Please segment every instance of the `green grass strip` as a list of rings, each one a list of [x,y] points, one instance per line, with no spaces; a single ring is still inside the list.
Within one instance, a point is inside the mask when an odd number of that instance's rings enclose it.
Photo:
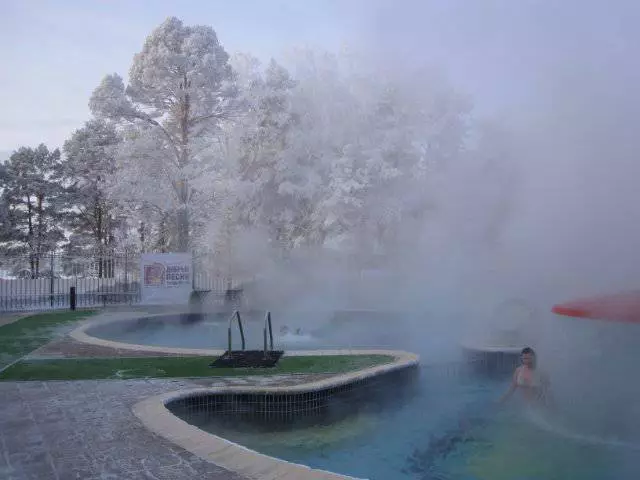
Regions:
[[[215,358],[209,357],[165,357],[58,359],[27,360],[18,362],[0,373],[0,380],[66,380],[151,378],[190,377],[215,377],[261,375],[341,373],[362,369],[394,361],[393,357],[385,355],[349,355],[319,356],[303,356],[283,357],[274,368],[212,368],[208,366]]]
[[[63,326],[86,318],[94,314],[94,310],[79,310],[77,311],[62,311],[37,314],[24,317],[14,322],[0,326],[0,368],[26,355],[49,342],[53,337],[57,329]]]

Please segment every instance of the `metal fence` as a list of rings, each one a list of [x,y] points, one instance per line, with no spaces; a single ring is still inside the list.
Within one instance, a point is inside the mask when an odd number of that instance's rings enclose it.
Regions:
[[[216,268],[218,263],[214,255],[210,253],[194,253],[192,258],[193,276],[193,290],[200,292],[223,292],[233,284],[232,280],[223,272]]]
[[[227,290],[240,288],[240,285],[237,279],[233,279],[211,272],[203,271],[198,269],[198,265],[194,265],[193,282],[193,288],[195,291],[212,292],[218,292],[223,293]]]
[[[252,280],[251,278],[243,278],[239,276],[233,276],[228,272],[222,271],[218,268],[220,261],[216,256],[210,253],[194,253],[193,258],[193,291],[199,294],[199,302],[213,306],[219,306],[232,304],[238,306],[242,303],[244,285]]]
[[[36,257],[32,255],[14,256],[0,256],[0,311],[44,310],[66,308],[70,307],[70,287],[75,287],[77,307],[104,306],[110,304],[132,304],[140,301],[139,267],[139,254],[121,253],[88,255],[83,257],[59,254],[52,254]]]
[[[31,255],[0,255],[0,312],[60,309],[71,307],[70,289],[75,287],[76,307],[87,307],[139,303],[141,298],[140,277],[140,252],[124,251],[126,252],[104,254],[100,253],[77,256],[63,254]],[[220,273],[215,267],[215,259],[208,255],[194,255],[192,285],[194,291],[204,294],[209,302],[222,304],[229,295],[235,298],[241,293],[243,282],[239,278]]]

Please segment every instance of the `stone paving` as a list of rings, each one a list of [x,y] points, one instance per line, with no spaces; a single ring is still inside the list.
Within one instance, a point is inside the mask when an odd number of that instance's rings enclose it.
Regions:
[[[0,478],[15,480],[128,479],[167,480],[196,479],[223,480],[245,480],[243,477],[207,462],[172,444],[147,430],[133,414],[131,408],[135,403],[149,396],[181,389],[216,385],[276,384],[280,385],[301,383],[313,380],[315,376],[286,376],[187,380],[181,379],[59,381],[41,382],[0,382]]]
[[[200,458],[148,430],[132,412],[133,405],[148,397],[173,391],[201,387],[234,385],[279,386],[291,386],[325,379],[335,375],[327,374],[299,375],[286,375],[184,379],[151,379],[21,382],[0,382],[0,479],[15,480],[70,480],[74,479],[93,480],[126,479],[170,480],[193,479],[226,480],[246,480],[246,478]],[[78,324],[62,328],[51,342],[29,354],[27,358],[57,358],[159,356],[176,354],[140,351],[87,344],[75,340],[66,333]],[[126,316],[133,312],[125,311],[104,312],[91,319]],[[16,320],[25,314],[0,316],[0,325]]]

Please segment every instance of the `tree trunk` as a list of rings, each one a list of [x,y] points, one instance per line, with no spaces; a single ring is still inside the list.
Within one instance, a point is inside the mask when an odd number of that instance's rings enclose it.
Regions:
[[[190,245],[189,185],[185,178],[180,178],[177,187],[178,187],[179,209],[177,213],[176,226],[178,228],[177,245],[178,252],[188,252]],[[182,87],[186,90],[180,106],[180,156],[179,161],[181,169],[185,168],[189,161],[189,127],[190,105],[190,97],[188,90],[190,87],[190,82],[185,73]]]
[[[180,252],[189,252],[189,226],[190,228],[189,221],[189,213],[186,203],[177,213],[177,226],[178,230],[177,243],[177,250]]]
[[[30,253],[30,270],[31,278],[34,279],[36,278],[35,260],[34,238],[33,216],[33,210],[30,196],[27,196],[27,210],[28,232],[28,241]]]
[[[166,223],[164,217],[163,217],[160,222],[159,227],[159,236],[157,241],[157,245],[162,253],[166,253]]]
[[[44,197],[41,193],[37,197],[37,213],[38,217],[36,237],[37,238],[36,255],[36,278],[40,277],[39,276],[39,262],[40,256],[43,252],[43,244],[45,224],[44,223],[43,207]],[[53,275],[53,272],[50,273]]]
[[[94,210],[96,219],[96,243],[99,250],[100,259],[99,263],[98,272],[98,278],[103,278],[104,274],[103,269],[103,257],[102,259],[103,249],[102,226],[102,219],[101,210],[98,205],[98,201],[96,198],[94,206]]]
[[[146,226],[144,222],[140,222],[138,233],[139,233],[140,249],[140,250],[143,254],[146,250],[145,247],[145,243],[146,237],[145,232]]]

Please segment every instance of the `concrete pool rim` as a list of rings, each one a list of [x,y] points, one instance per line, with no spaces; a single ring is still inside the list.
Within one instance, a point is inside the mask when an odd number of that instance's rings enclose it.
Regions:
[[[324,471],[266,455],[205,431],[184,421],[169,410],[166,405],[187,398],[202,395],[247,394],[288,394],[320,392],[390,373],[418,367],[420,357],[414,353],[392,350],[368,349],[338,349],[328,350],[287,351],[286,355],[387,355],[394,358],[391,362],[363,369],[335,375],[315,381],[289,386],[222,386],[181,390],[150,397],[135,404],[132,409],[134,414],[146,428],[163,438],[205,460],[249,478],[269,480],[282,479],[316,480],[324,479],[347,480],[355,477]],[[94,327],[141,318],[161,317],[167,314],[147,315],[133,314],[133,312],[117,317],[87,321],[69,333],[70,337],[82,343],[122,350],[141,351],[171,354],[215,356],[223,354],[225,350],[165,347],[117,342],[93,336],[86,332]]]
[[[245,477],[265,480],[288,479],[313,480],[320,479],[355,479],[349,476],[316,469],[263,454],[203,430],[183,420],[169,410],[168,405],[183,399],[200,396],[234,394],[287,394],[320,392],[379,376],[385,374],[417,367],[419,363],[419,357],[413,353],[398,351],[371,351],[366,352],[382,352],[395,358],[392,362],[315,381],[291,386],[224,386],[184,390],[166,393],[148,398],[134,405],[133,411],[136,416],[149,430],[201,458]]]
[[[464,342],[460,342],[459,345],[463,350],[474,353],[485,354],[499,354],[520,355],[523,348],[529,345],[523,343],[522,345],[505,345],[485,343],[474,343],[467,341]]]
[[[88,330],[98,327],[121,322],[125,323],[129,321],[141,319],[149,319],[167,317],[167,313],[153,314],[145,314],[130,312],[121,316],[99,319],[90,320],[83,323],[68,334],[71,338],[81,343],[120,350],[126,350],[147,352],[163,354],[189,355],[200,356],[218,356],[223,354],[225,350],[219,349],[207,349],[185,348],[159,346],[121,342],[100,338],[89,334]],[[172,315],[187,314],[191,312],[172,312]]]
[[[109,340],[91,335],[89,331],[93,328],[121,322],[125,323],[132,320],[160,318],[169,316],[165,313],[155,314],[145,314],[129,312],[120,316],[98,319],[91,319],[83,323],[69,333],[69,337],[78,342],[85,344],[109,348],[122,351],[124,350],[163,354],[199,356],[221,356],[227,349],[212,349],[160,346],[156,345],[138,344]],[[369,348],[356,347],[356,348],[299,350],[286,350],[284,356],[346,355],[384,355],[395,356],[399,351],[389,349]],[[172,312],[172,315],[190,314],[192,312],[185,311],[183,312]],[[263,340],[260,339],[260,346]]]

